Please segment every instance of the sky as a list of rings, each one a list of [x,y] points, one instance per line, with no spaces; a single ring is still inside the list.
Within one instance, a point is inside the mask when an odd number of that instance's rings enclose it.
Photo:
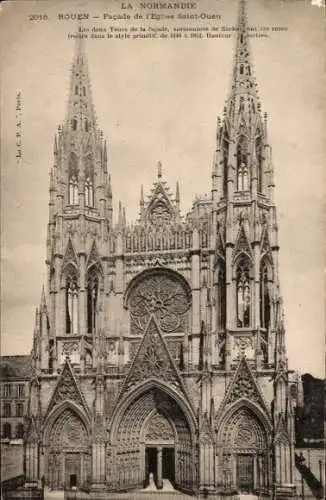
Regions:
[[[98,15],[99,19],[82,21],[85,27],[104,27],[149,26],[147,21],[111,21],[102,19],[104,13],[123,13],[121,2],[97,0],[72,2],[67,0],[37,2],[25,0],[4,4],[0,13],[1,118],[1,354],[25,354],[31,350],[35,308],[39,303],[42,284],[45,278],[45,252],[48,200],[49,171],[53,160],[53,141],[56,128],[66,117],[70,70],[75,42],[67,34],[76,32],[76,21],[59,21],[58,14],[80,12]],[[251,48],[263,111],[268,112],[268,135],[273,149],[279,229],[281,289],[284,301],[287,350],[290,368],[324,378],[324,226],[323,215],[325,150],[324,43],[323,10],[305,0],[248,0],[249,25],[269,27],[268,38],[251,38]],[[89,39],[86,43],[94,103],[99,126],[108,140],[108,167],[111,174],[115,208],[120,200],[126,207],[127,219],[137,219],[141,183],[148,194],[156,175],[156,163],[162,161],[164,178],[174,191],[176,182],[180,181],[181,209],[188,210],[196,194],[209,193],[217,116],[222,114],[224,103],[230,87],[235,38],[146,40]],[[169,26],[235,26],[237,12],[237,0],[202,0],[196,12],[220,14],[221,21],[171,21]],[[23,159],[16,160],[16,105],[18,92],[21,98],[22,141]],[[151,27],[164,26],[162,21],[151,21]],[[47,15],[48,19],[33,20],[33,15]],[[281,26],[288,29],[272,32],[271,26]],[[140,2],[133,2],[136,13]]]

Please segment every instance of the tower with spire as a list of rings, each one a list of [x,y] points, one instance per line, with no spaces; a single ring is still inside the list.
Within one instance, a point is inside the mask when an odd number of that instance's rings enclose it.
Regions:
[[[278,270],[278,230],[274,197],[274,180],[271,150],[267,133],[267,115],[262,113],[250,50],[245,1],[240,0],[232,81],[222,117],[217,119],[216,144],[213,161],[210,196],[196,197],[190,210],[181,214],[179,182],[173,193],[165,179],[165,166],[158,160],[155,180],[147,197],[141,185],[138,217],[131,223],[121,202],[113,220],[111,177],[108,172],[106,143],[97,125],[83,40],[77,40],[72,67],[67,117],[55,136],[53,165],[50,174],[50,195],[47,246],[47,279],[36,314],[33,347],[33,376],[30,383],[30,399],[25,448],[26,477],[30,484],[44,477],[45,484],[55,489],[76,487],[120,492],[130,489],[162,489],[169,483],[184,492],[209,494],[214,498],[234,497],[239,493],[251,493],[263,498],[291,498],[294,494],[294,401],[286,354],[284,317]]]

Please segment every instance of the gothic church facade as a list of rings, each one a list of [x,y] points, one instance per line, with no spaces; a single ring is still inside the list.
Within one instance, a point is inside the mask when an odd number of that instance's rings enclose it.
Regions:
[[[47,245],[47,290],[43,290],[36,316],[32,355],[33,363],[25,445],[26,480],[33,483],[43,477],[46,484],[55,489],[74,487],[116,491],[145,488],[152,476],[158,489],[168,480],[178,489],[191,493],[204,491],[217,496],[238,491],[269,496],[293,493],[294,445],[294,408],[285,349],[284,326],[278,274],[278,230],[274,197],[274,173],[267,133],[267,118],[262,113],[250,54],[245,6],[241,0],[231,89],[226,102],[222,120],[218,118],[210,197],[195,200],[189,213],[181,215],[179,185],[173,195],[163,178],[161,164],[151,191],[146,199],[141,188],[139,220],[129,223],[120,204],[116,224],[113,219],[111,180],[107,166],[106,144],[96,124],[86,57],[82,41],[78,41],[73,62],[67,119],[55,135],[54,160],[50,176],[50,194]]]

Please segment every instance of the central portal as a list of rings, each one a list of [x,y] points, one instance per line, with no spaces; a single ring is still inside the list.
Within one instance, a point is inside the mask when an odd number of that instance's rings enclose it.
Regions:
[[[112,471],[112,483],[121,490],[146,488],[154,490],[180,488],[192,491],[194,480],[194,472],[192,448],[192,438],[190,428],[185,414],[177,402],[160,388],[151,388],[136,397],[123,412],[115,434],[113,438],[117,444],[113,459],[115,472]]]

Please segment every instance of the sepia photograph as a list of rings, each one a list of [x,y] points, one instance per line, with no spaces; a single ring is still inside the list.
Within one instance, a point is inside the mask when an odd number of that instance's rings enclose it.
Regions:
[[[324,279],[325,65],[324,0],[202,0],[198,1],[36,0],[9,0],[0,5],[1,178],[1,325],[0,390],[1,500],[165,499],[274,500],[325,498],[325,320]]]

